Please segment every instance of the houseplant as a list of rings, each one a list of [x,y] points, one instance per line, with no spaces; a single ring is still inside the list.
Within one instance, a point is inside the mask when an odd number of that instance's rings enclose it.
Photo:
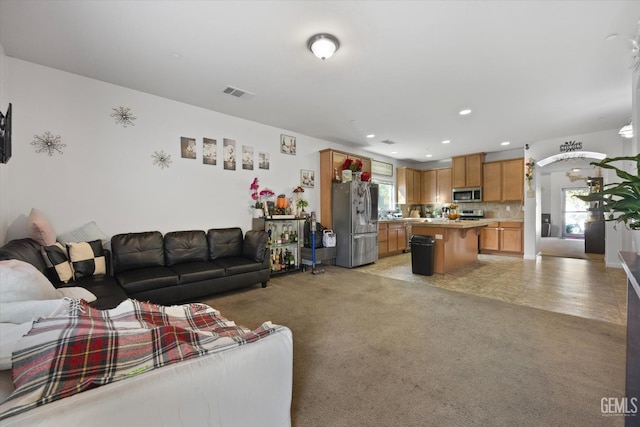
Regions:
[[[606,158],[599,162],[591,162],[590,164],[601,168],[614,170],[621,181],[605,184],[601,191],[595,192],[582,196],[575,196],[584,201],[591,202],[600,202],[606,221],[614,221],[617,223],[623,222],[627,228],[631,230],[634,240],[637,254],[640,254],[640,179],[638,168],[640,165],[640,154],[633,156],[626,156],[610,158]],[[627,172],[611,164],[619,161],[631,161],[635,162],[635,174]]]

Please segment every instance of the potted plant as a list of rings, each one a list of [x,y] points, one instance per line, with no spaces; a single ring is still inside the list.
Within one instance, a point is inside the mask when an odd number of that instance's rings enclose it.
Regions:
[[[302,199],[298,199],[296,202],[296,205],[298,209],[301,209],[301,211],[299,215],[301,217],[305,217],[306,215],[304,208],[308,206],[309,204],[306,200]]]
[[[606,158],[599,162],[591,162],[590,164],[601,168],[614,170],[621,181],[605,184],[600,191],[577,197],[584,201],[591,202],[600,202],[606,221],[615,221],[616,225],[621,222],[632,232],[636,248],[636,252],[640,255],[640,178],[638,170],[640,163],[640,153],[635,156],[626,156],[610,158]],[[611,163],[620,161],[635,161],[635,174],[627,172],[611,164]]]

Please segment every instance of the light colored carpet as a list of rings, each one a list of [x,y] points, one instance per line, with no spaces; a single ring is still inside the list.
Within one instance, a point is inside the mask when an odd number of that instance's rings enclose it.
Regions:
[[[548,256],[572,258],[586,259],[599,260],[604,259],[604,254],[599,254],[585,253],[584,239],[566,239],[555,237],[544,237],[540,239],[541,254],[544,256]]]
[[[623,417],[605,417],[599,412],[602,397],[623,397],[624,391],[625,355],[625,326],[555,313],[433,287],[424,284],[392,279],[338,267],[326,267],[324,274],[299,273],[272,279],[265,290],[258,287],[213,297],[205,301],[238,323],[253,328],[266,320],[287,326],[293,331],[294,351],[292,418],[295,426],[622,426]]]

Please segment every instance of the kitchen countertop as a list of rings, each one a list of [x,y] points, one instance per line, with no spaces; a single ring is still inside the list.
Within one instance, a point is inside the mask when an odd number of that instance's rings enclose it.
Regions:
[[[399,218],[397,219],[382,219],[378,221],[381,223],[408,222],[419,225],[422,224],[430,224],[433,226],[453,226],[457,228],[471,228],[477,226],[484,226],[494,222],[523,222],[523,218],[485,218],[477,220],[478,221],[472,220],[453,221],[434,218]],[[462,226],[457,226],[454,224],[459,224],[462,223]]]

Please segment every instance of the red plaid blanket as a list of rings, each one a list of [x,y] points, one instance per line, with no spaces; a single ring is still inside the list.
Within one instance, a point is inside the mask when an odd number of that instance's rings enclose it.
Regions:
[[[256,341],[282,328],[267,322],[252,331],[222,317],[218,311],[204,304],[188,304],[177,306],[160,306],[128,299],[112,310],[95,310],[82,300],[72,300],[69,315],[51,318],[43,318],[35,321],[32,330],[19,342],[12,357],[15,392],[0,405],[0,420],[5,418],[65,397],[173,363]]]

